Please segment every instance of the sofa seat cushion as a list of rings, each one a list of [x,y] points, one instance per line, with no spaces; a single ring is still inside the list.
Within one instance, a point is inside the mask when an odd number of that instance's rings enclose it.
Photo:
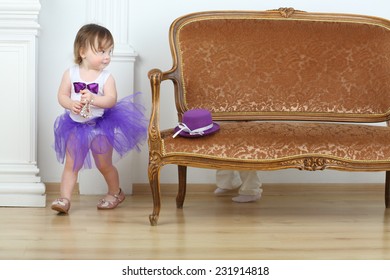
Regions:
[[[287,159],[293,157],[315,156],[327,157],[349,161],[390,161],[390,128],[383,126],[355,124],[294,122],[220,122],[220,130],[214,134],[199,138],[187,138],[179,137],[173,138],[173,129],[169,129],[162,132],[164,157],[170,154],[195,155],[202,156],[206,158],[235,159],[249,161],[271,161]]]

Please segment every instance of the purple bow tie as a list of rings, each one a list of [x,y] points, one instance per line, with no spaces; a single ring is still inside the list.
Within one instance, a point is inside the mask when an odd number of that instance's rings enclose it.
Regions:
[[[98,87],[99,87],[98,83],[92,83],[88,84],[88,85],[82,82],[75,82],[73,83],[76,94],[77,93],[81,92],[79,91],[87,88],[90,92],[97,94],[98,92]]]

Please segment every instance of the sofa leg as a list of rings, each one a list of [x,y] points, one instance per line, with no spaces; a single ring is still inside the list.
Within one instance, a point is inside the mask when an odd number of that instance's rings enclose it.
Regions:
[[[149,175],[149,180],[152,194],[153,202],[153,210],[152,214],[149,215],[149,219],[150,223],[152,226],[156,226],[159,218],[160,209],[161,207],[160,186],[159,172],[158,167],[156,170],[156,166],[149,164],[149,171],[148,169]]]
[[[390,171],[386,171],[385,188],[385,204],[386,208],[390,208]]]
[[[178,193],[176,199],[176,204],[177,208],[183,208],[184,201],[185,199],[186,191],[187,171],[187,166],[184,166],[178,165],[178,176],[179,184]]]

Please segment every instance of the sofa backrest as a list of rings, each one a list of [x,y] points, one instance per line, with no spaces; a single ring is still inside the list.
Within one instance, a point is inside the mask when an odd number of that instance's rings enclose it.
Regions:
[[[176,85],[176,102],[179,115],[188,109],[199,108],[209,109],[216,120],[268,120],[272,119],[293,120],[312,120],[374,122],[387,120],[390,112],[390,21],[375,17],[341,14],[309,13],[294,10],[290,8],[263,12],[247,11],[219,11],[195,13],[181,17],[172,23],[170,31],[170,39],[173,62],[171,77]]]

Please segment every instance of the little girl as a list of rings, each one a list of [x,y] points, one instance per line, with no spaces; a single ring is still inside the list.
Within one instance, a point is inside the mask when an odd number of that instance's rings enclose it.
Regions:
[[[97,209],[114,209],[126,198],[119,185],[119,178],[117,169],[113,166],[112,159],[113,152],[117,152],[121,157],[134,148],[139,150],[139,146],[146,138],[147,120],[144,115],[144,108],[133,101],[134,96],[128,96],[117,102],[117,93],[114,78],[105,68],[110,64],[114,42],[113,37],[109,30],[104,27],[94,24],[87,24],[78,31],[74,43],[74,51],[75,65],[64,72],[58,93],[58,100],[60,105],[66,109],[65,113],[57,118],[54,125],[55,141],[55,149],[58,161],[65,164],[62,176],[60,190],[60,197],[53,202],[51,208],[61,213],[69,213],[72,192],[76,183],[79,170],[83,167],[92,168],[92,157],[96,166],[104,177],[108,187],[108,192],[97,204]]]

